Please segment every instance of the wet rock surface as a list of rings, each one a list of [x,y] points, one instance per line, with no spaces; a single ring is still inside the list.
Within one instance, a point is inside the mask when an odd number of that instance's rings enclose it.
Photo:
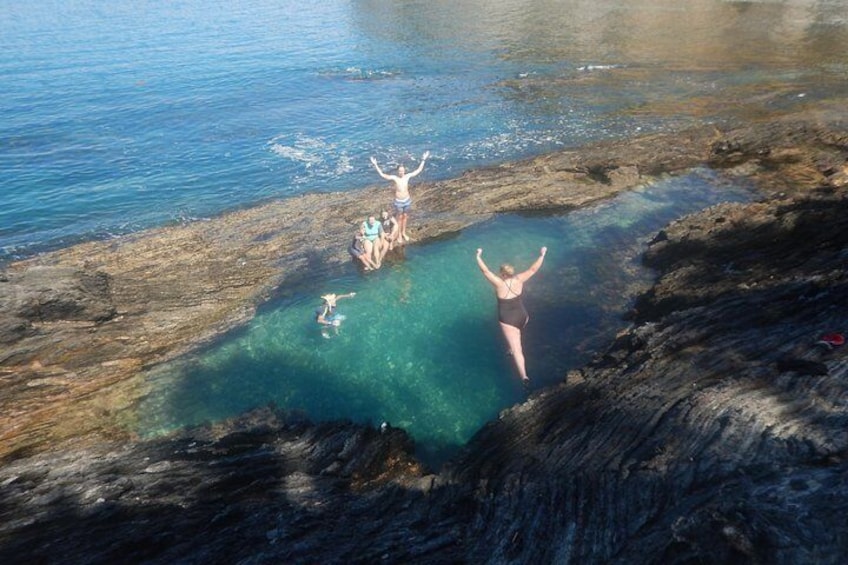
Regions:
[[[0,374],[4,394],[0,478],[0,562],[211,562],[406,562],[839,563],[848,551],[848,533],[843,510],[848,502],[848,348],[820,343],[825,332],[846,332],[848,237],[848,129],[840,109],[821,109],[722,132],[714,128],[601,145],[468,174],[459,179],[419,187],[417,202],[428,212],[417,219],[417,239],[436,237],[502,211],[528,209],[568,210],[649,181],[653,175],[705,164],[756,182],[762,196],[756,203],[720,205],[672,223],[653,239],[644,260],[659,272],[655,286],[635,302],[631,325],[587,366],[564,376],[562,385],[538,392],[482,429],[449,466],[434,475],[416,463],[408,436],[396,429],[379,430],[347,423],[316,425],[269,409],[165,439],[144,441],[126,436],[115,423],[121,410],[143,393],[133,375],[247,319],[260,300],[303,277],[346,268],[343,241],[364,211],[362,193],[302,197],[200,223],[65,249],[8,267],[2,287],[36,269],[57,268],[74,280],[95,276],[85,298],[94,300],[84,314],[49,320],[9,310],[25,327],[8,330]],[[330,225],[318,243],[303,212],[324,206],[345,212],[318,215]]]
[[[109,286],[109,277],[106,273],[67,268],[45,267],[37,266],[18,273],[8,273],[0,276],[0,301],[2,316],[0,323],[0,343],[11,344],[36,333],[33,324],[57,321],[104,322],[115,316],[115,308],[111,301]]]

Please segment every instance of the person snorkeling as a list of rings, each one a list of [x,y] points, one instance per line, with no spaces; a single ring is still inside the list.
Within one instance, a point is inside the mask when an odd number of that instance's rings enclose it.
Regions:
[[[337,301],[344,298],[351,298],[355,296],[355,292],[339,295],[332,293],[321,296],[322,302],[321,306],[315,311],[315,319],[318,324],[322,326],[322,335],[326,338],[330,337],[327,331],[329,327],[333,327],[337,329],[345,318],[343,315],[336,312]]]

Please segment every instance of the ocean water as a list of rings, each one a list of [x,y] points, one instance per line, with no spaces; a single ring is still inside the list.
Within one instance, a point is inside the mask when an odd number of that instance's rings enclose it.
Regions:
[[[773,108],[826,97],[845,87],[848,38],[844,1],[613,0],[604,2],[484,0],[330,0],[305,4],[289,0],[217,1],[0,0],[0,263],[54,247],[212,215],[264,201],[309,191],[354,190],[378,181],[367,160],[373,154],[388,166],[411,162],[428,148],[434,155],[420,180],[454,177],[464,170],[601,139],[709,121],[727,96],[761,94]]]
[[[499,411],[525,399],[530,391],[561,382],[567,371],[587,363],[593,352],[626,324],[622,317],[638,289],[644,289],[652,277],[637,260],[647,240],[670,220],[721,201],[740,201],[751,197],[748,187],[725,182],[710,171],[696,171],[620,196],[602,205],[555,217],[503,216],[462,232],[453,239],[408,247],[403,257],[390,257],[381,270],[363,275],[351,267],[349,276],[316,282],[267,307],[248,326],[227,336],[210,348],[151,371],[146,377],[151,392],[135,409],[135,432],[150,436],[233,416],[269,404],[318,420],[346,419],[376,425],[386,422],[410,432],[423,460],[435,466],[444,461]],[[492,270],[507,261],[524,270],[535,260],[542,245],[549,248],[543,267],[525,287],[524,300],[532,320],[523,333],[531,386],[525,389],[516,375],[501,336],[492,288],[479,272],[474,256],[478,247]],[[315,309],[321,306],[320,295],[356,292],[356,297],[339,300],[337,311],[347,317],[337,329],[326,330],[315,323]]]

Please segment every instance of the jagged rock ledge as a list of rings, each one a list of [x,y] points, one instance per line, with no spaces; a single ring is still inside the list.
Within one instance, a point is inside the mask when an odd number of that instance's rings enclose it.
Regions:
[[[842,512],[848,502],[848,369],[847,350],[817,343],[824,332],[845,330],[848,199],[848,126],[831,114],[817,112],[735,130],[694,136],[688,164],[705,163],[758,181],[764,199],[750,205],[721,205],[673,223],[653,240],[645,260],[660,271],[656,285],[636,302],[631,326],[589,365],[568,375],[562,385],[538,393],[482,429],[448,468],[432,476],[413,459],[410,441],[400,429],[377,430],[347,423],[315,425],[268,410],[164,440],[137,442],[78,439],[32,453],[20,448],[6,457],[0,475],[0,560],[95,562],[499,562],[661,562],[840,563],[848,549],[848,531]],[[434,186],[421,191],[433,215],[420,229],[429,236],[471,220],[437,207]],[[516,166],[535,184],[532,172],[572,170],[561,164],[592,157],[591,149],[582,156],[551,156]],[[510,195],[506,175],[490,192],[482,180],[473,187],[478,214]],[[37,367],[20,352],[19,362],[3,379],[28,366],[36,379],[52,366],[58,379],[73,380],[46,357]],[[506,207],[568,206],[561,199],[517,193]],[[646,176],[650,161],[624,160],[607,145],[608,173],[628,166]],[[88,253],[74,249],[51,256],[56,265],[74,264]],[[97,254],[88,268],[107,273],[114,281],[134,270],[108,272]],[[93,341],[111,322],[86,322]],[[437,187],[447,194],[467,190],[464,181]],[[118,317],[131,315],[123,310],[115,284],[111,291]],[[139,251],[151,242],[118,242]],[[96,296],[101,285],[74,285]],[[14,268],[8,278],[31,269],[32,263]],[[218,313],[222,327],[239,317]],[[104,389],[91,385],[83,400]]]

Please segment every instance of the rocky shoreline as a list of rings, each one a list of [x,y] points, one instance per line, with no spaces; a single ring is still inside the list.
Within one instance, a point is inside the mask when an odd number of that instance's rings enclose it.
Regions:
[[[841,510],[848,501],[848,361],[845,350],[816,343],[827,331],[845,331],[848,245],[848,126],[841,105],[835,103],[741,127],[713,128],[607,143],[466,174],[459,179],[423,185],[417,191],[416,239],[423,240],[454,232],[501,211],[568,210],[693,166],[711,166],[756,182],[762,198],[753,204],[724,204],[674,222],[652,241],[644,260],[659,272],[655,286],[636,301],[631,325],[588,365],[484,427],[449,467],[432,475],[414,459],[412,443],[401,429],[377,430],[349,423],[312,424],[266,408],[235,420],[156,441],[139,441],[122,432],[121,413],[144,392],[136,377],[144,368],[169,359],[248,319],[263,300],[298,281],[348,268],[342,242],[381,188],[296,198],[202,222],[64,249],[9,266],[2,277],[0,457],[0,561],[85,562],[663,562],[838,563],[848,550],[848,532]]]
[[[346,248],[356,227],[378,202],[390,202],[391,193],[385,184],[362,190],[295,197],[193,223],[157,229],[106,241],[95,241],[47,253],[6,267],[0,287],[0,424],[0,456],[91,433],[112,438],[126,428],[122,414],[145,392],[138,376],[147,368],[174,358],[249,320],[268,298],[297,285],[353,269]],[[696,130],[612,142],[476,171],[448,181],[415,185],[416,216],[410,232],[417,242],[445,236],[501,213],[525,210],[563,212],[614,196],[658,177],[704,163],[720,133],[710,126]]]

